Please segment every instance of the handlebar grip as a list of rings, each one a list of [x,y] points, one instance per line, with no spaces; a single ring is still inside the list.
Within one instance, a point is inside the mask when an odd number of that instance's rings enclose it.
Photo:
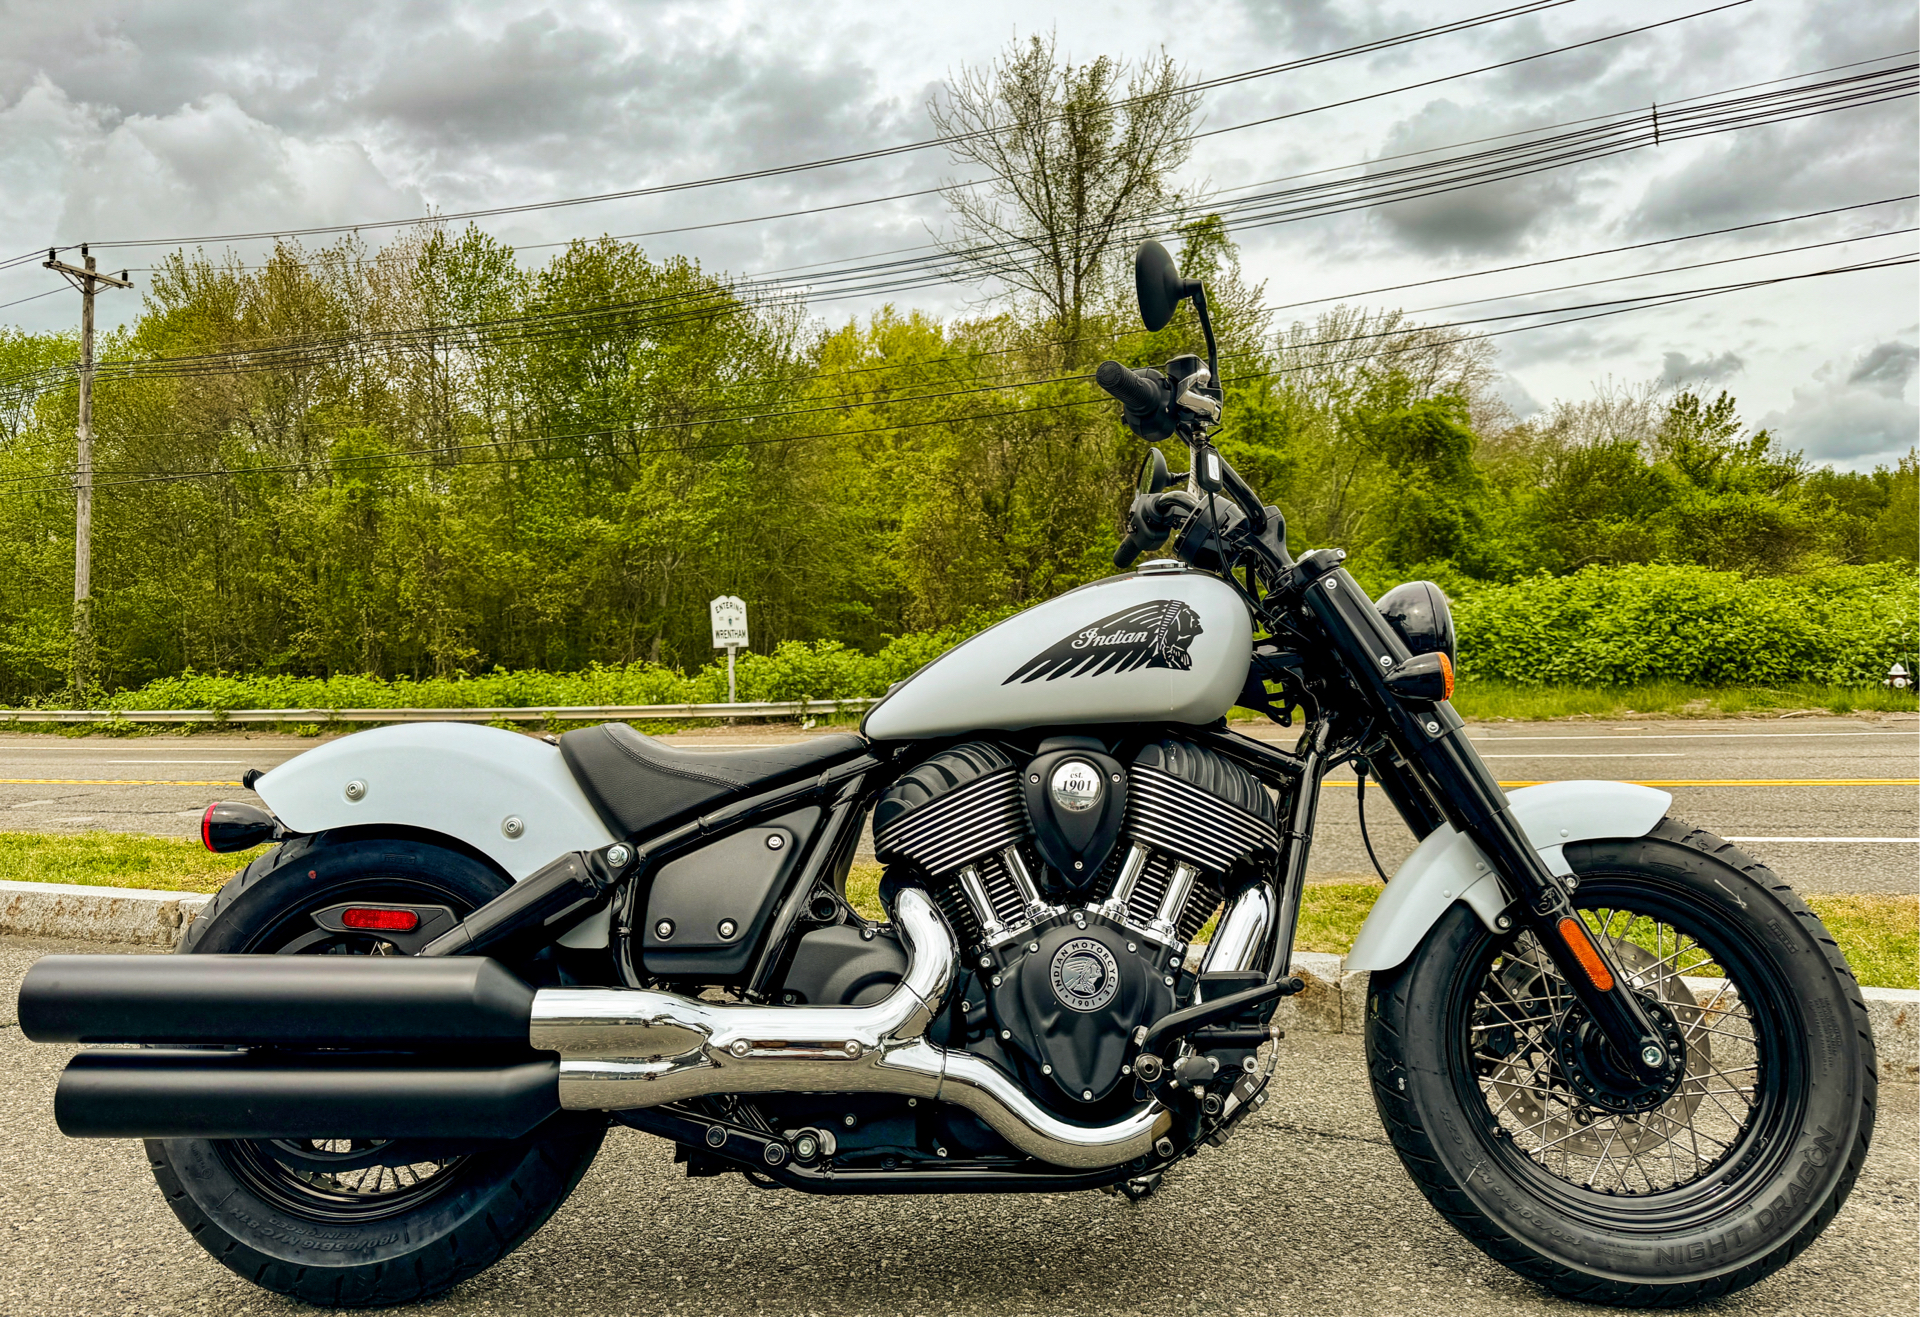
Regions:
[[[1135,372],[1114,360],[1105,360],[1096,368],[1095,378],[1099,387],[1131,409],[1148,411],[1159,408],[1165,401],[1162,385],[1157,378],[1142,372]]]
[[[1159,548],[1166,543],[1174,522],[1194,511],[1194,501],[1184,490],[1168,490],[1155,495],[1137,496],[1129,513],[1129,529],[1113,556],[1114,566],[1123,569],[1130,566],[1141,553]]]

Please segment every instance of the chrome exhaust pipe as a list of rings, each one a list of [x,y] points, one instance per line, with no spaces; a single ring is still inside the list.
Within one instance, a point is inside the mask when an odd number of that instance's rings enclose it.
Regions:
[[[959,949],[929,896],[909,887],[896,897],[894,917],[910,953],[907,974],[886,1000],[866,1006],[761,1006],[703,1001],[645,989],[542,988],[534,996],[528,1040],[535,1049],[560,1053],[559,1098],[565,1110],[641,1109],[718,1093],[875,1092],[946,1102],[968,1109],[1014,1147],[1050,1164],[1082,1170],[1114,1166],[1147,1154],[1171,1126],[1171,1116],[1157,1103],[1110,1126],[1084,1127],[1062,1120],[1038,1105],[1007,1072],[983,1057],[940,1047],[923,1037],[955,980]]]

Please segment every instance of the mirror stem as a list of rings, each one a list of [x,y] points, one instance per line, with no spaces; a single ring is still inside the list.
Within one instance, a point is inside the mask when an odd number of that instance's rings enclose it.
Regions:
[[[1218,371],[1216,342],[1210,320],[1204,288],[1196,281],[1193,285],[1192,299],[1203,333],[1207,350],[1207,358],[1210,382],[1215,387],[1222,387]]]

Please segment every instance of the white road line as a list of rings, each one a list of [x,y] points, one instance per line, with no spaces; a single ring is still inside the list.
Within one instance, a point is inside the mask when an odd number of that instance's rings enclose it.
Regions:
[[[1504,759],[1617,759],[1655,757],[1682,757],[1682,752],[1641,752],[1637,753],[1568,753],[1484,754],[1480,756],[1483,760]]]
[[[1898,737],[1920,744],[1920,732],[1837,732],[1833,733],[1638,733],[1597,735],[1492,735],[1474,736],[1473,740],[1490,741],[1554,740],[1558,741],[1680,739],[1786,739],[1831,738]]]
[[[1750,837],[1727,837],[1723,839],[1734,842],[1783,843],[1793,842],[1827,844],[1920,844],[1920,837],[1808,837],[1798,836]]]

